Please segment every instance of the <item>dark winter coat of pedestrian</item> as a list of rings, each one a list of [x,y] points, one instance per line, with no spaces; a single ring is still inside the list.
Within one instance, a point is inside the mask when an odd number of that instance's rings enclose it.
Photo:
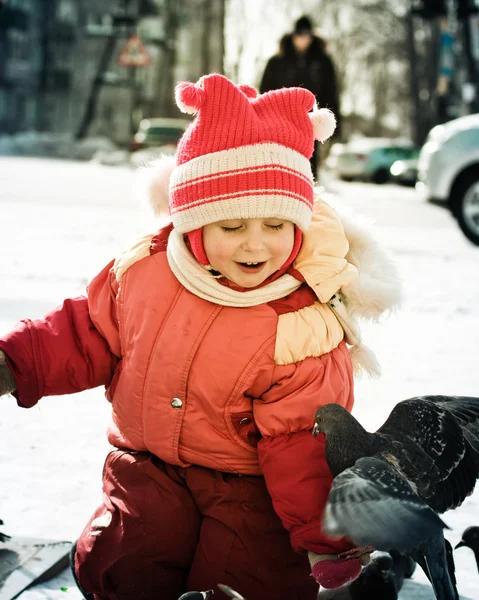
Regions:
[[[154,168],[153,197],[168,208],[172,223],[144,236],[108,264],[90,283],[87,296],[69,299],[43,319],[23,321],[0,339],[0,372],[7,373],[0,394],[13,390],[21,407],[34,406],[42,396],[66,394],[104,385],[113,410],[108,438],[113,447],[103,470],[103,500],[77,541],[73,567],[80,587],[97,600],[175,600],[186,591],[216,589],[219,582],[239,590],[250,600],[315,600],[319,585],[335,588],[359,576],[364,552],[347,539],[333,539],[323,534],[322,517],[332,480],[322,444],[311,435],[316,408],[336,402],[349,411],[353,408],[353,366],[372,368],[371,356],[361,343],[355,313],[375,319],[393,303],[395,281],[390,262],[372,238],[315,195],[310,163],[314,139],[325,140],[333,133],[334,120],[328,111],[315,109],[315,96],[306,89],[288,88],[260,95],[250,86],[239,86],[215,73],[177,87],[177,102],[182,111],[197,114],[179,143],[176,158],[164,160]]]
[[[338,138],[341,132],[341,120],[338,84],[333,60],[327,52],[325,40],[314,34],[312,21],[306,15],[296,21],[294,31],[283,36],[280,42],[279,52],[268,60],[260,84],[260,93],[285,87],[303,87],[313,93],[319,106],[330,109],[335,115],[337,122],[337,126],[334,136]],[[313,172],[315,176],[320,157],[319,143],[317,141],[311,161]]]

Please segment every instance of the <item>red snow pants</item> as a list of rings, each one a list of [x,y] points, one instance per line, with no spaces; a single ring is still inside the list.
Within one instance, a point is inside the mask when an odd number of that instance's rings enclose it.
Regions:
[[[103,504],[97,509],[78,540],[75,558],[75,571],[82,590],[93,594],[96,600],[176,600],[186,591],[215,589],[214,599],[226,600],[226,596],[216,588],[218,583],[227,584],[250,600],[315,600],[319,588],[311,576],[307,556],[296,554],[291,548],[288,534],[275,512],[262,477],[230,474],[195,466],[184,468],[170,466],[151,454],[116,450],[108,455],[103,472]]]

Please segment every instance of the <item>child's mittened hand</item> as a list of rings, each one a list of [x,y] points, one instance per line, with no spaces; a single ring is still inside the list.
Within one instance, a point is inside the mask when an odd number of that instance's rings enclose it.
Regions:
[[[339,554],[333,554],[319,555],[312,552],[308,552],[308,556],[312,570],[312,575],[318,584],[325,589],[336,589],[356,579],[360,575],[363,565],[369,564],[369,555],[373,548],[368,549],[355,549],[351,551]]]
[[[0,349],[0,396],[13,392],[16,388],[15,382],[12,374],[6,363],[5,355]]]

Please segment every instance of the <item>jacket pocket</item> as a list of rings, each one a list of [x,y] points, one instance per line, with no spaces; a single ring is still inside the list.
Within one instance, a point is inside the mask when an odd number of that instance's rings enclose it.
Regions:
[[[230,413],[231,423],[236,433],[242,441],[251,447],[256,448],[262,436],[256,426],[251,412],[240,412],[236,413]]]

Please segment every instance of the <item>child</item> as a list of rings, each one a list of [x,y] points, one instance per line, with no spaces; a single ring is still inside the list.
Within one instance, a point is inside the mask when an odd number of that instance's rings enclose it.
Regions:
[[[24,321],[1,339],[0,394],[13,390],[20,406],[31,407],[43,396],[65,394],[103,385],[113,410],[107,438],[115,448],[107,457],[103,475],[103,501],[77,541],[74,566],[81,591],[98,600],[175,600],[186,590],[215,588],[218,583],[228,584],[252,600],[315,600],[318,586],[338,587],[359,575],[364,552],[358,548],[346,557],[339,554],[354,548],[349,539],[331,540],[321,530],[321,518],[332,480],[324,455],[324,440],[311,435],[316,408],[326,403],[339,403],[351,411],[353,404],[353,373],[346,340],[365,363],[353,317],[354,311],[376,317],[395,300],[386,297],[393,285],[388,266],[375,244],[351,228],[358,241],[350,251],[342,222],[324,201],[313,202],[313,182],[309,161],[315,139],[324,140],[332,134],[335,123],[330,111],[314,109],[314,94],[302,88],[287,88],[259,95],[249,86],[237,86],[219,74],[177,86],[177,101],[182,110],[198,114],[179,143],[169,189],[169,209],[173,223],[140,240],[108,265],[88,286],[88,297],[70,298],[40,321]],[[367,283],[359,285],[358,268],[348,261],[368,253],[368,243],[372,250],[364,262],[373,261]]]

